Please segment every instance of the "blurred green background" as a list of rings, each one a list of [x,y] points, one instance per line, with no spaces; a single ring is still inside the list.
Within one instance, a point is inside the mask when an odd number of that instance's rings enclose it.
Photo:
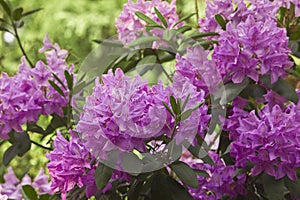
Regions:
[[[33,62],[44,58],[42,54],[38,54],[38,50],[42,47],[42,42],[47,32],[51,41],[57,43],[63,48],[70,51],[69,63],[75,63],[78,68],[81,63],[91,50],[99,45],[92,40],[99,39],[105,39],[110,37],[116,35],[115,19],[120,13],[124,4],[128,0],[53,0],[49,1],[45,0],[10,0],[13,8],[22,7],[26,11],[38,8],[42,8],[42,10],[25,18],[25,25],[18,31],[25,50]],[[0,32],[0,71],[4,71],[12,75],[17,71],[22,54],[15,39],[10,38],[8,33]],[[32,177],[37,174],[39,169],[47,163],[45,156],[46,151],[39,148],[32,144],[31,151],[21,158],[16,158],[10,163],[19,178],[27,171]],[[181,17],[196,11],[195,10],[195,2],[192,0],[177,0],[177,11]],[[3,175],[6,171],[6,167],[1,162],[3,153],[9,146],[9,142],[4,142],[0,147],[0,182],[3,182]],[[204,10],[205,4],[203,0],[198,0],[200,18],[204,16]],[[190,22],[193,26],[197,27],[196,16]],[[0,9],[0,17],[3,17],[3,10]],[[39,137],[32,137],[38,142]]]

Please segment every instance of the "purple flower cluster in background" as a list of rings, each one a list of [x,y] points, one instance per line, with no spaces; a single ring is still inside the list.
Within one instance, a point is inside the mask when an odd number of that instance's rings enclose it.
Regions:
[[[155,12],[154,7],[158,9],[167,21],[168,27],[166,28],[177,28],[183,25],[183,23],[173,27],[178,19],[178,16],[176,12],[176,0],[172,0],[170,4],[166,1],[158,0],[149,1],[143,0],[139,0],[135,3],[130,0],[124,5],[123,10],[120,16],[116,20],[116,24],[118,31],[119,40],[124,44],[127,44],[136,39],[143,34],[145,34],[146,26],[146,22],[138,18],[135,14],[138,11],[146,15],[157,23],[162,25],[162,23],[159,19]],[[154,36],[161,36],[163,31],[158,28],[154,28],[151,32]]]
[[[82,140],[78,137],[70,130],[71,137],[69,142],[58,132],[54,144],[55,149],[45,156],[51,161],[47,165],[51,179],[51,190],[54,192],[61,192],[61,196],[63,200],[67,199],[66,198],[67,192],[71,191],[77,184],[80,188],[84,186],[83,181],[83,177],[87,169],[91,169],[90,163],[92,159],[88,148],[84,146]]]
[[[39,173],[35,178],[33,183],[31,179],[27,174],[23,177],[21,183],[19,180],[15,175],[11,167],[9,168],[8,169],[8,173],[4,175],[4,177],[5,183],[1,184],[0,183],[0,188],[2,188],[0,192],[0,197],[1,200],[5,200],[6,195],[9,199],[22,200],[22,191],[21,193],[22,186],[27,185],[31,185],[40,195],[47,194],[52,194],[50,187],[50,184],[48,180],[49,178],[48,176],[44,174],[44,170],[42,168]],[[3,196],[1,196],[2,193]]]
[[[245,189],[243,185],[246,179],[246,175],[244,174],[236,176],[236,166],[226,165],[225,162],[216,153],[211,151],[211,152],[207,153],[214,163],[214,166],[206,163],[192,163],[191,166],[197,170],[201,170],[205,172],[209,175],[208,177],[202,176],[198,176],[199,188],[189,188],[189,191],[193,198],[197,200],[211,200],[222,199],[223,196],[227,196],[231,199],[236,196],[245,194]]]
[[[257,115],[254,110],[248,113],[237,108],[231,116],[229,120],[231,124],[229,131],[233,140],[231,147],[230,153],[236,160],[236,165],[240,167],[245,167],[247,160],[254,164],[252,171],[252,176],[256,176],[265,170],[267,174],[275,177],[278,180],[286,175],[293,180],[297,180],[296,169],[300,167],[300,142],[299,144],[300,135],[299,131],[300,127],[299,116],[300,118],[300,109],[294,104],[292,103],[283,109],[278,105],[271,106],[267,104]]]
[[[223,76],[226,76],[235,83],[239,83],[243,81],[244,77],[249,77],[257,82],[259,79],[259,75],[263,75],[267,74],[271,76],[271,82],[273,83],[277,81],[279,77],[283,77],[288,74],[284,71],[294,64],[288,60],[288,54],[290,51],[287,46],[288,44],[288,38],[285,29],[278,28],[275,22],[270,20],[260,21],[255,21],[254,16],[249,16],[246,21],[240,23],[236,26],[231,22],[228,23],[226,27],[226,31],[222,32],[219,39],[219,45],[216,44],[213,55],[213,59],[217,64],[218,69]]]
[[[59,85],[58,81],[54,79],[52,72],[67,86],[63,71],[68,70],[71,74],[73,67],[69,69],[67,65],[66,60],[68,53],[66,50],[61,50],[57,44],[52,45],[47,35],[44,41],[44,46],[41,51],[51,50],[45,53],[47,61],[47,65],[42,61],[37,61],[35,68],[31,68],[26,64],[24,56],[22,59],[22,63],[19,67],[18,73],[14,77],[9,77],[6,73],[2,73],[0,80],[0,139],[8,139],[8,134],[12,129],[18,132],[23,132],[22,126],[23,124],[37,121],[40,115],[47,115],[55,113],[61,116],[63,115],[62,107],[66,106],[68,101],[68,89],[61,88],[65,94],[66,98],[62,96],[49,84],[48,80],[52,80]]]

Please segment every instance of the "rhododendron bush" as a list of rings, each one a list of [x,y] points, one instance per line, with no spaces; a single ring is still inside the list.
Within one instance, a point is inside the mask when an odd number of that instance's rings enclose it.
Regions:
[[[47,150],[48,163],[33,180],[26,174],[20,182],[10,167],[4,178],[5,182],[0,184],[0,199],[127,199],[131,200],[158,199],[300,199],[300,6],[299,0],[206,0],[206,18],[199,18],[197,12],[184,16],[177,13],[175,0],[168,1],[156,0],[129,0],[116,20],[117,36],[103,41],[79,67],[67,61],[69,52],[50,40],[51,36],[46,35],[39,53],[44,54],[42,60],[33,62],[24,51],[18,32],[24,18],[38,10],[25,11],[21,8],[14,8],[6,1],[0,0],[4,16],[1,20],[0,30],[10,32],[17,40],[23,55],[18,71],[13,77],[3,72],[0,78],[0,140],[9,140],[10,146],[5,151],[2,163],[8,167],[15,156],[21,157],[31,149],[31,145],[36,145]],[[32,139],[36,135],[41,135],[41,141],[48,140],[47,146]],[[45,127],[39,124],[41,117],[51,118]],[[191,18],[197,18],[197,24],[191,24]]]

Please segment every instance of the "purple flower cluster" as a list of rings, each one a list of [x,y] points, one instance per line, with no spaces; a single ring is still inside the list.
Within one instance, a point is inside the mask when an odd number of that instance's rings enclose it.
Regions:
[[[236,26],[231,22],[228,23],[226,27],[226,31],[222,32],[219,39],[219,45],[214,48],[213,59],[217,64],[218,69],[222,75],[227,77],[235,83],[241,83],[246,76],[256,81],[259,81],[259,75],[263,75],[267,74],[271,76],[271,81],[272,83],[276,82],[279,77],[283,77],[288,74],[284,71],[294,64],[288,60],[288,54],[290,51],[287,46],[288,44],[288,38],[285,29],[278,28],[275,22],[270,20],[260,21],[255,21],[254,16],[248,16],[245,22],[241,22]]]
[[[235,180],[236,172],[236,166],[226,165],[217,153],[210,151],[209,155],[215,164],[211,165],[206,163],[194,163],[190,165],[195,169],[201,170],[206,172],[210,176],[206,177],[198,175],[199,188],[189,188],[190,194],[197,200],[215,200],[222,199],[223,196],[226,195],[231,199],[236,196],[245,194],[245,188],[243,187],[246,177],[245,175],[241,175],[236,177],[237,180]]]
[[[139,12],[143,13],[156,22],[162,25],[162,23],[159,19],[155,12],[154,8],[158,9],[167,21],[168,27],[166,28],[176,28],[181,27],[183,23],[173,27],[178,19],[178,15],[176,13],[176,0],[172,0],[170,4],[166,1],[158,0],[149,1],[143,0],[139,0],[135,3],[130,0],[124,5],[123,10],[119,17],[116,20],[116,24],[118,31],[119,40],[124,44],[127,44],[136,39],[140,36],[145,33],[146,22],[138,18],[134,13]],[[163,31],[158,28],[155,28],[151,31],[154,36],[161,36]]]
[[[187,50],[187,54],[183,56],[177,55],[176,57],[177,61],[176,66],[176,72],[173,78],[177,81],[183,79],[183,81],[186,79],[190,81],[193,85],[197,87],[197,90],[204,90],[206,97],[210,93],[214,93],[218,88],[218,84],[221,82],[222,78],[218,71],[215,63],[207,58],[210,51],[205,51],[200,45],[195,47]]]
[[[141,151],[145,151],[145,140],[160,134],[165,122],[167,115],[162,102],[164,89],[162,85],[153,86],[151,89],[146,82],[141,80],[140,76],[135,76],[133,80],[129,77],[124,75],[121,69],[116,69],[115,76],[111,70],[107,74],[102,76],[103,85],[97,79],[93,94],[87,98],[83,113],[77,126],[77,131],[81,132],[83,137],[86,141],[86,146],[92,149],[92,154],[97,158],[106,159],[106,153],[114,149],[118,149],[122,151],[130,151],[135,148]]]
[[[198,23],[200,27],[200,31],[205,32],[213,32],[222,33],[223,31],[220,26],[215,19],[215,15],[219,14],[226,20],[230,22],[235,26],[241,22],[243,22],[250,16],[254,17],[258,21],[270,20],[276,22],[276,14],[281,6],[285,7],[289,7],[287,3],[281,0],[276,1],[262,0],[251,0],[247,1],[241,0],[235,0],[236,8],[233,4],[232,0],[217,0],[209,1],[211,0],[206,0],[206,17],[199,19]],[[296,14],[299,12],[296,7]]]
[[[31,179],[27,174],[23,177],[21,183],[19,180],[15,175],[11,167],[8,168],[8,173],[4,175],[4,177],[5,183],[1,184],[0,188],[2,188],[0,192],[0,197],[1,200],[5,200],[5,195],[8,199],[22,200],[22,191],[21,193],[22,186],[27,185],[31,185],[40,195],[47,194],[52,194],[50,187],[50,183],[48,181],[48,176],[44,174],[44,170],[42,168],[39,173],[35,178],[33,183]],[[2,193],[3,196],[1,196]]]
[[[67,192],[71,191],[77,184],[80,188],[84,185],[83,182],[83,178],[86,170],[91,168],[90,162],[92,161],[89,151],[83,144],[82,140],[76,136],[73,132],[70,131],[71,135],[70,141],[67,141],[58,131],[54,144],[55,149],[45,156],[51,161],[47,165],[51,179],[51,190],[54,192],[61,192],[61,196],[63,200],[67,199],[66,198]]]
[[[256,114],[254,110],[248,113],[238,108],[234,109],[234,113],[229,118],[230,124],[227,128],[229,129],[232,140],[230,153],[236,160],[236,165],[240,167],[245,167],[247,160],[254,164],[252,171],[252,176],[256,176],[264,171],[268,174],[275,177],[278,180],[286,175],[293,180],[297,180],[296,169],[300,167],[300,131],[299,133],[300,125],[299,119],[300,115],[300,109],[294,104],[292,103],[283,109],[278,105],[270,106],[269,104],[265,105],[263,109]]]
[[[46,115],[54,113],[59,115],[63,115],[62,107],[66,106],[68,101],[68,89],[61,88],[65,94],[66,98],[62,96],[49,84],[48,80],[52,80],[59,85],[58,81],[54,79],[52,73],[57,75],[62,80],[65,85],[67,85],[64,76],[64,71],[67,70],[72,73],[73,67],[69,69],[65,61],[67,57],[68,53],[66,50],[61,50],[57,44],[53,45],[50,42],[47,35],[44,41],[44,46],[41,51],[50,50],[45,53],[47,61],[47,65],[42,61],[37,61],[35,68],[28,67],[23,56],[22,63],[19,67],[18,73],[13,77],[9,77],[6,73],[2,73],[0,80],[0,139],[8,139],[8,133],[13,129],[18,132],[22,132],[22,125],[26,123],[36,122],[41,114]]]

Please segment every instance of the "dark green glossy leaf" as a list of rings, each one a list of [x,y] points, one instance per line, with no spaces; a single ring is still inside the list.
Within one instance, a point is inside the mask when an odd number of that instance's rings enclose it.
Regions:
[[[26,185],[22,186],[22,195],[24,199],[25,200],[37,200],[38,198],[37,194],[33,187],[30,185]]]
[[[38,133],[43,134],[43,135],[46,134],[46,131],[41,127],[36,124],[29,124],[28,122],[27,127],[27,131]]]
[[[3,156],[3,164],[6,166],[10,163],[13,158],[18,154],[18,150],[16,145],[13,145],[9,147],[5,152]]]
[[[51,80],[48,80],[48,81],[53,88],[61,95],[64,97],[65,97],[65,95],[61,89],[56,83]]]
[[[192,14],[186,16],[178,20],[172,27],[174,27],[184,21],[190,18],[195,15],[196,15],[196,13],[192,13]]]
[[[165,28],[168,28],[168,24],[166,20],[159,10],[155,7],[154,9],[156,14],[160,20],[163,24]]]
[[[269,175],[265,173],[263,173],[262,176],[262,180],[264,191],[268,199],[276,200],[280,200],[284,199],[284,195],[286,191],[285,184],[284,186],[284,181],[283,179],[275,180],[275,178],[274,177]]]
[[[136,16],[149,24],[154,25],[158,25],[158,26],[160,25],[156,23],[158,22],[156,22],[144,14],[144,13],[138,11],[136,12],[135,13]]]
[[[73,77],[66,69],[64,72],[64,75],[67,81],[68,88],[71,92],[73,89]]]
[[[144,36],[140,37],[137,39],[131,42],[126,46],[131,47],[133,47],[147,44],[151,44],[152,42],[160,40],[160,38],[159,37],[149,36]]]
[[[23,17],[33,14],[37,12],[38,12],[44,8],[36,8],[38,9],[34,9],[23,13],[22,16]]]
[[[196,174],[200,176],[208,178],[209,177],[210,177],[208,173],[202,170],[197,169],[193,169]]]
[[[300,181],[299,177],[296,181],[293,181],[291,180],[287,177],[284,178],[284,183],[287,188],[291,193],[293,197],[300,198]]]
[[[223,17],[219,14],[217,14],[216,16],[215,14],[215,19],[217,23],[221,26],[223,30],[226,30],[226,22]]]
[[[262,76],[260,79],[263,83],[266,86],[271,89],[275,92],[293,102],[296,103],[298,102],[298,96],[294,88],[286,81],[280,78],[279,77],[278,81],[273,84],[271,84],[269,76]]]
[[[151,186],[151,199],[164,200],[193,200],[193,199],[186,189],[180,184],[175,180],[167,175],[158,173],[153,176],[153,180]]]
[[[99,163],[95,171],[95,181],[98,189],[101,190],[106,186],[112,175],[113,171],[113,169],[101,163]]]
[[[180,161],[176,161],[170,165],[171,169],[175,172],[178,178],[184,183],[194,188],[196,188],[200,185],[199,184],[196,174],[192,168],[188,165],[185,163]]]
[[[20,8],[16,8],[13,12],[13,16],[12,14],[14,20],[17,21],[21,19],[23,11],[23,8],[22,7],[18,7]]]

